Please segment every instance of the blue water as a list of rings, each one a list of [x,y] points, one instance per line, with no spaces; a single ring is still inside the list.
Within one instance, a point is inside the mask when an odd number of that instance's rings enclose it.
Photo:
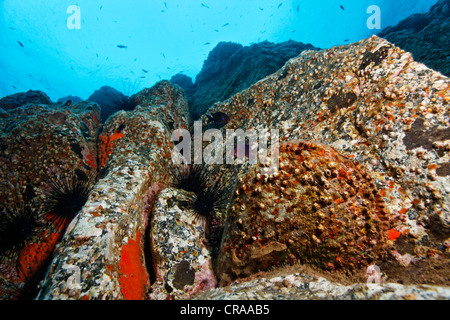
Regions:
[[[70,94],[86,99],[97,89],[104,85],[110,85],[121,91],[137,91],[162,79],[168,79],[180,72],[195,78],[208,54],[219,41],[231,41],[246,45],[266,40],[277,43],[291,39],[323,48],[358,41],[380,31],[368,28],[367,21],[371,16],[366,9],[373,4],[380,8],[380,28],[393,25],[413,13],[426,12],[438,0],[266,0],[109,0],[0,0],[0,97],[17,92],[22,92],[30,89],[43,91],[53,100]],[[70,10],[76,4],[77,10]]]

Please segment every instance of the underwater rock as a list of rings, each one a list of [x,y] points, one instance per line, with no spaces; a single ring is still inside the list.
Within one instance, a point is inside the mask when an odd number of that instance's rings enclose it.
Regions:
[[[36,293],[37,284],[42,278],[55,246],[63,234],[69,220],[64,221],[57,218],[60,214],[66,214],[58,210],[70,211],[73,204],[78,204],[71,201],[66,187],[74,185],[87,185],[89,175],[96,176],[97,168],[97,142],[99,130],[99,109],[96,104],[83,102],[71,106],[49,105],[29,103],[6,112],[0,120],[0,156],[1,160],[0,173],[0,194],[2,227],[8,228],[4,223],[7,216],[15,217],[30,210],[37,216],[42,229],[35,232],[31,230],[34,236],[27,240],[24,247],[10,259],[3,260],[0,256],[1,265],[0,276],[3,281],[0,290],[2,296],[12,293],[15,298],[23,297],[32,298]],[[29,224],[22,224],[22,230],[26,231]],[[48,202],[54,197],[56,202]],[[10,282],[10,289],[6,287]],[[11,288],[15,288],[11,293]]]
[[[341,155],[332,148],[320,144],[303,141],[293,141],[279,145],[280,171],[271,175],[261,174],[261,167],[257,165],[241,178],[236,190],[235,198],[228,216],[218,262],[217,274],[222,285],[238,277],[243,277],[271,268],[298,261],[325,269],[352,269],[370,264],[376,261],[380,261],[388,254],[388,230],[395,225],[389,220],[384,201],[367,171],[360,165]]]
[[[230,42],[220,42],[210,53],[195,81],[193,96],[187,95],[190,102],[190,107],[191,113],[195,119],[199,117],[204,113],[216,102],[226,100],[234,94],[247,88],[259,80],[276,71],[284,65],[287,60],[298,55],[305,50],[316,50],[318,49],[309,44],[289,40],[278,44],[271,43],[266,41],[248,46],[244,46]]]
[[[137,94],[140,104],[132,111],[118,111],[106,121],[99,139],[99,165],[101,169],[101,178],[94,187],[90,197],[80,213],[69,227],[58,248],[37,299],[143,299],[150,285],[144,252],[145,233],[148,222],[152,200],[170,179],[171,152],[173,147],[170,127],[185,127],[189,121],[187,103],[181,89],[172,87],[169,82],[164,81]]]
[[[83,101],[80,97],[71,95],[67,95],[69,96],[63,97],[58,99],[57,102],[65,103],[70,100],[73,103],[77,103]],[[93,101],[92,99],[91,101]]]
[[[109,86],[104,86],[94,92],[87,100],[95,102],[100,105],[101,111],[101,122],[103,123],[107,120],[109,116],[118,111],[124,109],[122,105],[127,103],[129,98],[122,93],[113,88]]]
[[[431,68],[441,72],[446,76],[450,76],[450,0],[439,0],[427,13],[415,14],[401,21],[395,26],[388,27],[382,30],[378,35],[405,50],[411,52],[415,60],[423,63]]]
[[[194,85],[191,77],[187,76],[183,74],[180,73],[175,75],[170,79],[170,83],[178,85],[183,89],[187,97],[191,97],[194,89]]]
[[[214,288],[217,283],[212,267],[211,257],[206,244],[205,228],[195,216],[187,207],[190,194],[185,191],[166,187],[159,195],[152,216],[152,224],[150,232],[152,257],[155,270],[156,281],[152,286],[150,299],[166,300],[171,299],[188,299],[191,295]]]
[[[280,176],[258,178],[259,165],[234,166],[240,178],[234,201],[242,205],[232,209],[224,228],[224,245],[218,255],[224,265],[215,267],[224,274],[222,284],[240,275],[254,277],[257,270],[279,266],[278,257],[294,267],[300,262],[330,276],[332,280],[304,281],[311,276],[294,270],[281,282],[287,289],[273,290],[273,283],[279,284],[279,278],[262,275],[259,283],[243,278],[244,284],[209,290],[198,297],[234,297],[258,297],[259,292],[294,292],[292,297],[361,298],[448,298],[450,241],[450,182],[448,164],[450,160],[449,122],[450,82],[447,77],[413,60],[411,54],[378,37],[374,36],[356,43],[320,51],[309,50],[290,60],[279,70],[223,102],[215,104],[202,118],[204,128],[216,114],[228,116],[219,129],[278,129],[280,133]],[[133,96],[139,104],[132,112],[119,111],[108,119],[99,138],[99,165],[101,176],[85,206],[69,227],[56,252],[38,299],[144,299],[152,295],[152,272],[159,247],[171,241],[161,232],[150,239],[146,237],[158,193],[173,181],[170,138],[173,128],[189,128],[189,109],[181,88],[164,81]],[[181,288],[195,281],[193,261],[179,257],[166,263],[174,272],[167,271],[170,288]],[[386,287],[367,291],[357,275],[376,266],[382,271]],[[256,245],[247,252],[229,255],[226,246],[232,240],[248,245],[245,241],[255,241]],[[166,297],[164,283],[156,281],[155,297]],[[173,205],[183,198],[182,192],[173,192]],[[278,211],[278,217],[265,210],[271,203]],[[282,214],[294,214],[294,221],[281,221]],[[149,257],[148,242],[154,241],[155,254]],[[297,184],[296,171],[303,174],[303,182]],[[337,173],[327,167],[335,161]],[[267,240],[260,248],[258,238]],[[306,198],[294,199],[293,192]],[[342,286],[334,277],[346,280]],[[291,205],[293,212],[281,211]],[[314,292],[303,290],[309,284]],[[307,147],[295,154],[300,145]],[[176,210],[168,201],[166,207]],[[249,253],[253,260],[244,260]]]
[[[448,166],[450,159],[449,117],[450,83],[448,78],[413,60],[411,55],[383,39],[374,36],[356,43],[316,52],[312,51],[303,52],[299,57],[289,60],[283,68],[222,103],[217,104],[209,110],[202,119],[206,125],[209,114],[222,111],[231,119],[222,129],[252,128],[256,130],[267,129],[280,129],[280,142],[304,140],[331,146],[340,154],[364,166],[368,175],[365,181],[373,181],[389,220],[399,222],[387,232],[388,240],[393,242],[393,248],[380,265],[383,271],[401,281],[406,275],[397,270],[403,268],[405,257],[409,258],[408,273],[417,275],[415,281],[425,283],[433,280],[437,284],[448,284],[447,270],[449,265],[450,185]],[[280,240],[273,243],[273,253],[287,253],[291,244],[279,234]],[[258,187],[265,191],[264,180],[259,187],[254,182],[247,183],[245,187],[254,192]],[[243,219],[243,228],[251,231],[253,220]],[[224,237],[237,237],[225,233]],[[244,237],[258,236],[250,233]],[[274,201],[269,195],[267,200]],[[265,211],[257,210],[260,215]]]
[[[375,277],[367,283],[360,283],[343,285],[335,281],[319,276],[300,273],[296,272],[291,274],[274,275],[266,277],[262,276],[242,282],[235,282],[231,285],[224,287],[220,287],[197,295],[194,299],[203,300],[448,300],[450,297],[450,289],[446,287],[419,285],[403,285],[396,283],[383,283],[379,278]]]
[[[28,90],[30,91],[17,93],[7,96],[3,97],[0,101],[0,108],[3,108],[4,110],[8,110],[16,108],[29,103],[32,104],[38,104],[51,105],[52,103],[50,99],[44,92],[40,91]]]

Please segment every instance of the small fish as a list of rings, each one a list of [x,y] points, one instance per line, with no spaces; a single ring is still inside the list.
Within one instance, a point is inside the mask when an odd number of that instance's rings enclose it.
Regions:
[[[340,8],[345,11],[345,7],[344,9],[343,5],[340,5]]]
[[[228,26],[230,24],[228,23],[224,23],[226,24],[222,25],[222,27]]]
[[[259,7],[259,8],[262,12],[264,9],[265,8]]]
[[[97,52],[96,55],[97,59],[99,56]]]
[[[298,13],[299,11],[299,7],[298,5],[296,9],[297,11]]]
[[[124,49],[125,48],[126,50],[127,46],[123,45],[117,45],[118,48]]]
[[[140,76],[140,78],[146,78],[146,76]]]
[[[210,43],[211,42],[208,42],[204,43],[204,45],[209,45]]]
[[[162,55],[165,60],[166,58],[166,57],[164,53],[161,53],[161,55]]]
[[[228,123],[230,120],[229,116],[226,114],[222,112],[216,112],[210,115],[207,115],[207,118],[209,123],[220,124],[224,125]]]
[[[99,9],[102,10],[103,6],[102,4]]]
[[[204,7],[209,9],[210,7],[206,5],[203,3],[201,3],[201,7]]]
[[[148,73],[148,71],[144,69],[141,70],[145,73]]]
[[[23,47],[25,46],[19,41],[17,41],[20,46]]]
[[[165,2],[164,1],[164,5],[167,10],[168,10],[167,3]]]
[[[282,5],[283,3],[280,3],[277,8],[278,10]]]
[[[348,42],[349,40],[350,39],[345,39],[344,42]]]
[[[219,32],[219,30],[218,29],[214,29],[215,32]]]

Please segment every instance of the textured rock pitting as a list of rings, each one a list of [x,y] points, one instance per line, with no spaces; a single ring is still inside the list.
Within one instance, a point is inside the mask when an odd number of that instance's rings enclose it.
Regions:
[[[268,176],[261,175],[259,167],[254,168],[240,179],[232,209],[228,217],[217,272],[222,281],[245,276],[277,266],[298,261],[315,265],[324,269],[352,269],[370,264],[387,256],[388,242],[388,230],[393,223],[389,220],[384,201],[367,171],[362,166],[341,155],[332,148],[309,142],[286,142],[280,146],[280,170],[275,174]]]

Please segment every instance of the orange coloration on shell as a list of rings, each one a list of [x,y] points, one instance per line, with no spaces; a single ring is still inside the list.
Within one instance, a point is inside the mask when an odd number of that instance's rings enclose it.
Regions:
[[[136,240],[130,239],[127,244],[122,247],[121,258],[119,264],[121,275],[119,280],[123,295],[126,300],[142,300],[146,291],[146,286],[148,282],[148,276],[142,261],[141,248],[141,234],[139,230],[136,235]]]

